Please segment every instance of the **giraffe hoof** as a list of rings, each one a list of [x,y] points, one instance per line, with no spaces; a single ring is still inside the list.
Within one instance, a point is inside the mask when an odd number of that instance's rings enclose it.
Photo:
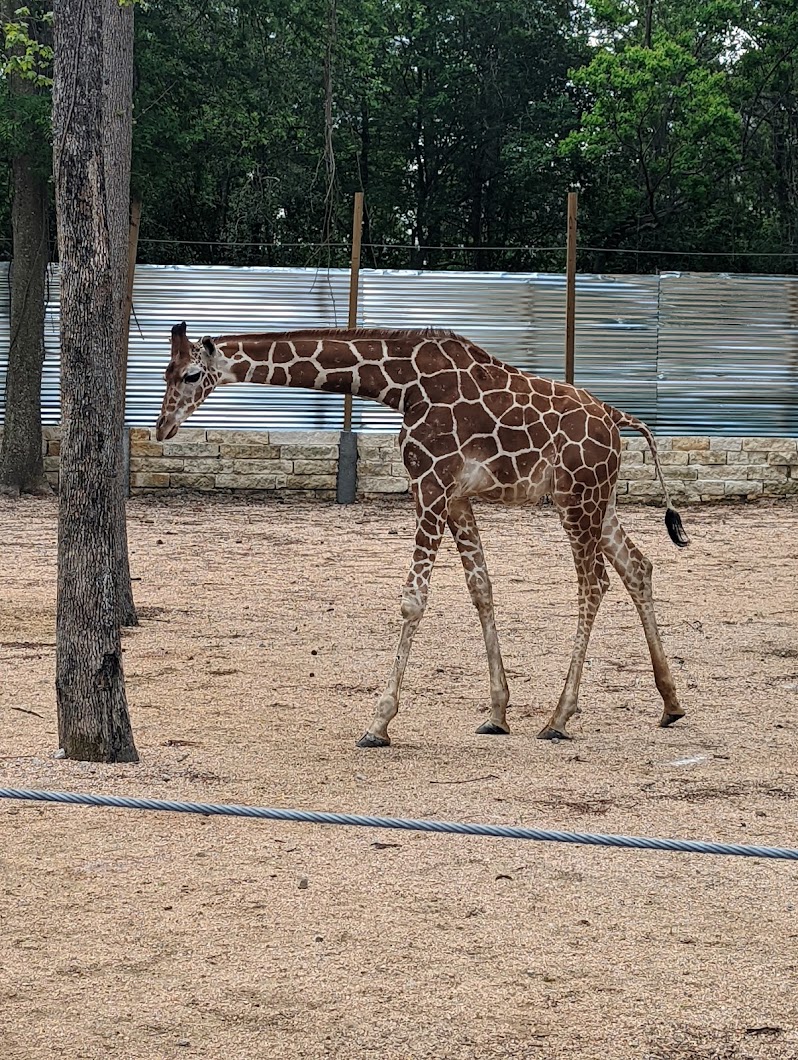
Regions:
[[[509,735],[510,731],[508,727],[504,727],[492,722],[486,722],[476,729],[476,734],[487,735]]]
[[[357,741],[356,746],[360,748],[377,748],[390,746],[390,738],[377,736],[368,731]]]
[[[674,724],[684,717],[684,712],[676,714],[677,713],[672,713],[664,712],[660,720],[659,725],[661,727],[668,727]]]
[[[571,736],[563,731],[557,730],[549,726],[545,726],[537,735],[537,739],[546,740],[552,740],[556,741],[563,740],[572,740]]]

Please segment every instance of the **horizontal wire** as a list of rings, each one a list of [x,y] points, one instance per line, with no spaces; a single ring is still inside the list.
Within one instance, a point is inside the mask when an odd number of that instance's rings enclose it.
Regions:
[[[186,813],[208,816],[229,816],[295,822],[480,836],[585,845],[788,860],[798,860],[798,849],[625,835],[572,832],[511,826],[385,817],[227,804],[211,804],[144,798],[102,795],[83,793],[0,788],[0,798],[27,801],[50,802],[141,810]]]

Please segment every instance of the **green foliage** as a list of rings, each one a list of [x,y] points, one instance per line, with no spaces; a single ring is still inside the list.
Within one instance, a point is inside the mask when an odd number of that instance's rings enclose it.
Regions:
[[[798,250],[798,9],[792,0],[592,0],[574,6],[557,0],[152,0],[137,4],[134,190],[144,201],[141,260],[312,265],[347,264],[353,191],[366,191],[365,261],[375,266],[560,269],[564,260],[561,251],[491,251],[493,246],[563,246],[565,193],[572,184],[581,187],[580,243],[635,252],[637,258],[602,252],[579,258],[584,268],[761,268],[762,259],[726,258],[725,254]],[[39,85],[32,98],[0,94],[0,147],[5,155],[28,148],[47,153],[47,98],[39,94],[49,75],[46,2],[39,0],[6,21],[5,78]],[[331,71],[332,129],[325,131],[325,63]],[[657,259],[659,249],[683,252],[684,258]],[[774,259],[769,266],[784,270],[791,261]]]
[[[2,23],[4,46],[0,64],[0,76],[7,77],[15,75],[37,87],[48,87],[52,84],[51,71],[53,55],[52,47],[41,39],[43,30],[49,30],[52,25],[52,12],[47,10],[37,12],[28,7],[19,7],[14,12],[14,19]]]

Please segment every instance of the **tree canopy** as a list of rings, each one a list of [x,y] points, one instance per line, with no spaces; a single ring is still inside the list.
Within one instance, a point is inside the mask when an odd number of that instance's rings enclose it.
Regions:
[[[564,238],[566,190],[581,189],[580,236],[580,268],[631,271],[677,268],[792,272],[796,268],[798,213],[798,8],[787,0],[452,0],[148,0],[137,12],[133,191],[144,200],[139,261],[242,264],[346,265],[353,191],[366,191],[365,263],[385,267],[562,269]],[[22,124],[5,95],[0,108],[0,149],[8,159]],[[0,204],[0,237],[10,237],[9,204]],[[16,16],[23,25],[43,16],[41,4]]]

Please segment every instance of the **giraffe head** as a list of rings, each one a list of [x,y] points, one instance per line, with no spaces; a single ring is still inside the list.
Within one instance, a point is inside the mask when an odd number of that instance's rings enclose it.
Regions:
[[[217,364],[218,352],[212,339],[206,336],[198,343],[190,343],[186,333],[186,322],[173,326],[171,334],[171,358],[165,373],[166,388],[161,411],[156,427],[156,437],[158,441],[168,440],[174,436],[182,422],[202,404],[220,381],[222,372]]]

